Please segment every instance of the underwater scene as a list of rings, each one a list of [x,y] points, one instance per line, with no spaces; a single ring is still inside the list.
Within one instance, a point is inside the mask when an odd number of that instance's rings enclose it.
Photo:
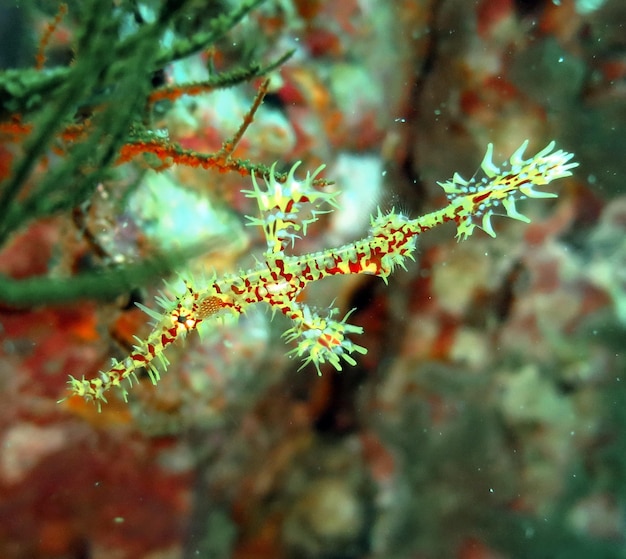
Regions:
[[[0,559],[626,559],[626,1],[620,0],[54,0],[2,0],[0,9]]]

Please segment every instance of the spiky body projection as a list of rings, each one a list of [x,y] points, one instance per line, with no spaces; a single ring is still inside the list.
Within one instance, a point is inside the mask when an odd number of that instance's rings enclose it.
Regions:
[[[456,173],[449,181],[439,183],[447,195],[448,203],[444,208],[413,220],[393,211],[372,218],[368,237],[339,247],[301,255],[286,254],[295,239],[306,234],[306,227],[337,205],[334,193],[324,192],[312,186],[320,168],[300,181],[295,176],[296,164],[291,170],[286,180],[280,183],[272,172],[263,186],[252,176],[253,189],[243,193],[257,201],[260,217],[249,217],[250,225],[262,226],[267,242],[264,260],[247,272],[214,278],[199,286],[197,281],[186,280],[183,294],[173,299],[163,296],[158,299],[162,312],[142,307],[154,320],[154,328],[146,340],[139,340],[132,353],[122,361],[114,361],[111,368],[94,379],[69,378],[71,393],[99,403],[106,402],[106,392],[114,387],[120,387],[125,398],[127,393],[123,382],[130,384],[137,371],[145,368],[155,384],[160,375],[157,362],[164,370],[168,363],[164,351],[168,346],[197,328],[204,321],[225,314],[241,315],[251,304],[266,303],[289,318],[293,326],[283,334],[287,341],[297,345],[290,353],[303,358],[303,365],[313,364],[319,373],[321,364],[330,363],[337,371],[342,369],[342,359],[350,365],[355,365],[354,353],[366,353],[366,349],[352,341],[349,336],[362,333],[362,328],[345,322],[350,312],[341,321],[334,318],[338,310],[332,308],[324,317],[296,299],[309,283],[331,275],[373,274],[386,281],[396,266],[405,266],[405,260],[412,257],[418,235],[444,222],[453,221],[457,224],[457,240],[466,240],[477,227],[495,237],[491,221],[492,215],[501,215],[526,222],[530,220],[516,210],[516,201],[528,198],[550,198],[558,195],[535,189],[559,178],[567,177],[578,164],[572,161],[573,154],[554,149],[554,141],[532,157],[524,159],[527,141],[499,167],[492,162],[493,145],[489,144],[479,171],[468,181]]]

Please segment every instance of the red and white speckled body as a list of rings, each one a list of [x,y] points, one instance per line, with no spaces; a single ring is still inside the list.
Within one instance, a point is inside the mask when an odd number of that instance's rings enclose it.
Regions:
[[[238,274],[228,274],[199,286],[194,280],[187,280],[185,292],[174,300],[163,297],[157,300],[163,309],[161,313],[142,307],[155,321],[154,329],[145,341],[139,340],[132,353],[124,361],[114,362],[110,370],[91,380],[70,378],[70,388],[73,393],[98,402],[106,401],[105,393],[112,387],[121,387],[125,396],[127,390],[120,384],[127,378],[130,382],[138,369],[146,368],[156,384],[160,374],[154,362],[158,359],[164,368],[168,364],[163,351],[179,338],[196,329],[200,323],[222,313],[242,314],[252,304],[266,303],[292,320],[293,326],[284,335],[288,341],[298,342],[292,353],[317,367],[327,362],[340,371],[342,359],[351,365],[355,364],[353,353],[365,353],[366,349],[352,342],[347,336],[363,332],[361,328],[347,323],[333,318],[334,308],[324,318],[297,299],[308,283],[333,275],[370,274],[387,279],[397,265],[404,267],[405,260],[412,257],[418,235],[444,222],[453,221],[457,224],[457,238],[464,241],[477,226],[490,235],[496,236],[490,221],[492,215],[502,215],[523,221],[530,221],[516,210],[515,202],[520,199],[553,197],[557,195],[533,189],[571,174],[573,155],[562,150],[554,151],[554,141],[530,159],[521,158],[529,142],[525,142],[500,168],[492,162],[493,146],[489,145],[478,173],[468,181],[456,173],[450,181],[440,183],[450,201],[446,207],[416,219],[392,211],[372,218],[369,236],[343,246],[302,255],[290,255],[286,252],[300,234],[305,235],[307,225],[317,220],[317,216],[330,210],[319,209],[324,205],[336,206],[333,194],[316,189],[312,182],[321,168],[301,181],[295,179],[295,165],[284,182],[276,181],[273,171],[263,190],[253,175],[253,190],[245,191],[245,195],[257,199],[260,218],[249,218],[250,224],[262,226],[267,242],[265,257],[254,269]],[[309,209],[306,220],[300,215],[306,205]]]

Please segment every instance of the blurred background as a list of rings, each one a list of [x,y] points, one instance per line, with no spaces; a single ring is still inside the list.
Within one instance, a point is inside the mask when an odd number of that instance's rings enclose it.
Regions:
[[[179,6],[163,1],[68,2],[65,14],[54,1],[0,3],[0,282],[0,556],[7,559],[235,558],[240,559],[415,559],[626,558],[626,135],[626,4],[621,0],[347,0],[186,1]],[[366,235],[370,214],[394,208],[414,217],[442,207],[446,201],[438,182],[477,171],[489,141],[499,163],[528,139],[533,154],[553,139],[580,163],[573,176],[550,185],[558,199],[532,200],[520,208],[532,224],[494,217],[495,240],[480,231],[458,244],[449,224],[419,238],[417,262],[384,281],[370,276],[336,277],[307,287],[306,303],[324,310],[333,302],[365,331],[355,341],[368,349],[354,367],[299,370],[281,336],[290,323],[259,306],[235,323],[213,324],[202,340],[195,334],[168,351],[171,366],[156,387],[143,377],[125,402],[112,395],[100,414],[92,404],[65,398],[67,375],[92,378],[148,333],[148,318],[133,302],[153,307],[163,276],[139,266],[153,255],[193,250],[181,268],[208,275],[251,267],[266,247],[260,228],[245,227],[245,215],[256,215],[252,201],[240,193],[251,186],[249,177],[155,159],[145,153],[121,165],[117,157],[132,127],[201,153],[214,153],[237,132],[262,80],[252,71],[232,87],[209,87],[206,81],[255,62],[266,66],[294,48],[293,56],[271,73],[269,93],[235,152],[236,157],[285,169],[301,159],[303,172],[327,164],[324,175],[340,193],[338,210],[323,216],[293,248],[293,254],[337,246]],[[243,16],[186,53],[184,43],[220,28],[225,15],[240,9]],[[137,263],[142,279],[112,290],[106,285]],[[176,94],[177,85],[205,83],[190,95]],[[149,96],[157,90],[170,92],[157,101]]]

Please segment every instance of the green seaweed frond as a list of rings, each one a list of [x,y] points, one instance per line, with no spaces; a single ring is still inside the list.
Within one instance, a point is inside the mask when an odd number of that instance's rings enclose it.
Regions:
[[[235,9],[207,14],[206,6],[187,0],[158,2],[151,17],[140,17],[133,2],[122,2],[112,9],[110,3],[87,0],[71,7],[79,12],[66,15],[77,23],[73,47],[74,59],[70,65],[50,68],[44,67],[45,56],[40,52],[32,68],[0,70],[0,137],[12,144],[10,168],[0,178],[0,249],[18,231],[34,221],[69,212],[90,200],[99,184],[117,176],[117,166],[129,159],[122,157],[125,150],[140,152],[140,142],[159,136],[152,130],[153,108],[158,99],[215,90],[246,82],[273,70],[289,57],[291,52],[265,64],[247,62],[198,83],[160,86],[155,78],[167,64],[214,45],[263,0],[242,1]],[[157,271],[152,262],[134,264],[121,275],[127,279],[120,282],[109,282],[104,271],[89,277],[68,279],[65,285],[42,279],[29,287],[36,290],[38,303],[63,300],[59,290],[64,285],[77,297],[97,297],[113,288],[124,290],[131,277],[142,283]],[[29,303],[28,291],[9,278],[0,277],[0,299],[11,304],[24,305]],[[239,166],[232,164],[229,168],[249,173],[256,169],[268,170],[243,160]],[[190,21],[197,22],[194,32],[188,35],[180,32]],[[181,146],[170,144],[173,153],[186,156]],[[230,157],[232,150],[221,158]]]

